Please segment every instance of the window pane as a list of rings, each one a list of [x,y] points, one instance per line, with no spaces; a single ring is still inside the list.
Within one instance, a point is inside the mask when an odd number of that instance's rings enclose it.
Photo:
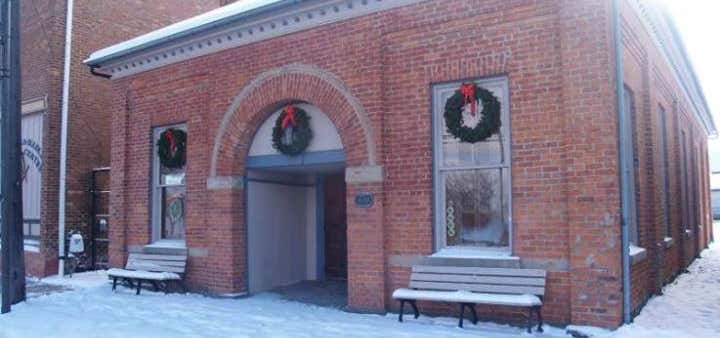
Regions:
[[[444,105],[442,110],[437,111],[442,145],[442,167],[462,167],[484,165],[502,164],[504,160],[502,142],[504,141],[500,133],[496,133],[486,140],[472,144],[462,142],[449,133],[446,126],[444,116]],[[476,126],[481,120],[481,114],[472,115],[470,111],[470,105],[467,105],[463,113],[463,122],[468,126]],[[443,93],[440,97],[440,102],[446,102],[448,98],[454,94],[454,90]],[[482,105],[479,101],[477,106],[482,107]]]
[[[184,239],[185,219],[184,220],[185,206],[185,186],[179,186],[177,187],[165,187],[161,188],[162,214],[162,239]]]
[[[444,167],[458,167],[501,164],[503,163],[502,139],[498,133],[483,141],[472,144],[461,142],[451,135],[445,130],[443,134],[443,147],[442,151]]]
[[[180,168],[176,169],[170,169],[160,164],[160,185],[185,185],[185,167]]]
[[[492,247],[504,247],[509,245],[509,235],[507,219],[508,208],[506,194],[503,179],[503,169],[485,169],[481,170],[473,170],[449,172],[443,173],[445,186],[445,224],[446,241],[448,246],[466,245]]]

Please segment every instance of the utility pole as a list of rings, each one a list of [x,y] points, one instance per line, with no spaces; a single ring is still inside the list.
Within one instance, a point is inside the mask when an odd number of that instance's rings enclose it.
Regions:
[[[0,0],[0,159],[0,198],[1,252],[2,302],[1,313],[9,313],[11,305],[25,300],[25,276],[23,230],[21,162],[21,99],[20,44],[20,19],[19,0]]]

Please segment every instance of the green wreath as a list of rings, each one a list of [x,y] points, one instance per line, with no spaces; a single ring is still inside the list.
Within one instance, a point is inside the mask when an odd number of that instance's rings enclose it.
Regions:
[[[468,84],[463,84],[446,102],[444,115],[447,131],[462,142],[473,143],[482,141],[497,133],[501,125],[500,101],[488,90],[472,83]],[[481,120],[474,128],[463,126],[462,115],[464,106],[467,104],[475,105],[478,99],[482,103]]]
[[[313,137],[313,133],[310,127],[310,116],[303,110],[293,106],[287,106],[277,118],[273,129],[272,136],[273,147],[280,153],[291,156],[295,156],[303,152],[309,145]],[[285,129],[292,126],[291,142],[285,139]]]
[[[161,164],[167,168],[173,169],[182,168],[186,162],[186,132],[182,130],[173,128],[169,128],[161,133],[157,142],[158,150],[158,156]]]

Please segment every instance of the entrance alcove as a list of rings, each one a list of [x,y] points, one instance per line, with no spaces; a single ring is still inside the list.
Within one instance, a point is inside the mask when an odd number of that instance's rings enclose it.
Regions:
[[[246,162],[246,184],[248,289],[251,294],[272,290],[292,299],[339,307],[347,304],[347,248],[345,190],[345,152],[338,132],[330,119],[315,106],[303,102],[294,105],[308,113],[313,137],[307,149],[297,156],[287,156],[276,151],[272,145],[272,131],[281,109],[272,114],[261,124],[252,141]]]

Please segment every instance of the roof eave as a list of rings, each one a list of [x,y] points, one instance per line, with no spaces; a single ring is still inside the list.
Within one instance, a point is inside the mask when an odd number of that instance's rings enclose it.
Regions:
[[[126,49],[97,58],[87,58],[82,62],[91,67],[101,67],[104,63],[133,54],[134,53],[175,41],[183,38],[188,37],[208,31],[227,24],[269,12],[285,8],[309,0],[283,0],[278,2],[266,5],[215,21],[199,26],[168,36],[158,39],[149,41],[145,43]]]

